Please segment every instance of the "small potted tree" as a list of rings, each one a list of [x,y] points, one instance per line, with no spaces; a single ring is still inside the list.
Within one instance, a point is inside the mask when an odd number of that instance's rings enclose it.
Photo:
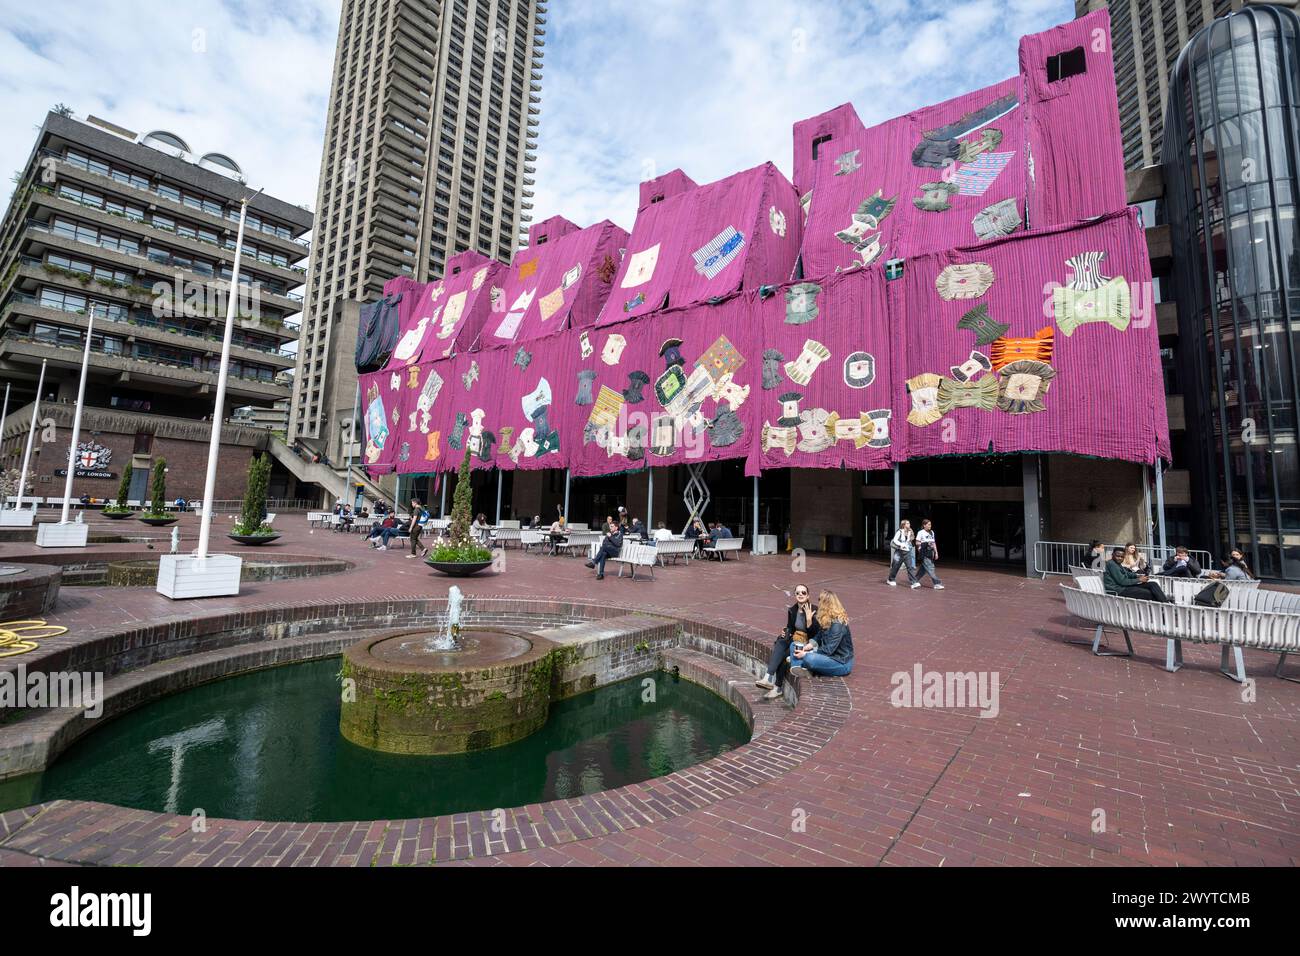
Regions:
[[[129,490],[133,474],[133,467],[129,462],[124,469],[115,504],[103,509],[102,514],[111,519],[123,519],[134,515],[134,510],[127,505]]]
[[[266,512],[266,500],[272,463],[269,455],[263,453],[250,461],[246,486],[240,517],[228,537],[243,545],[262,545],[275,540],[280,536],[264,519]]]
[[[166,466],[165,459],[160,458],[154,463],[151,489],[152,495],[149,509],[138,516],[140,520],[152,526],[163,526],[171,524],[178,520],[178,516],[167,513],[165,508],[166,502],[166,491],[165,480]]]
[[[426,563],[437,571],[453,576],[469,576],[490,567],[493,561],[491,552],[473,539],[471,532],[472,493],[470,479],[470,454],[467,448],[459,470],[457,487],[455,491],[448,541],[430,549]]]

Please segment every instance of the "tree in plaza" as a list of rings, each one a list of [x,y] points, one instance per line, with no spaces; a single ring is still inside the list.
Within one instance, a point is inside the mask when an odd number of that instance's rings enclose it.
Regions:
[[[273,533],[269,526],[264,525],[263,518],[266,513],[266,502],[272,465],[269,455],[265,453],[252,458],[249,465],[247,480],[240,519],[234,529],[234,533],[245,535],[256,535]]]

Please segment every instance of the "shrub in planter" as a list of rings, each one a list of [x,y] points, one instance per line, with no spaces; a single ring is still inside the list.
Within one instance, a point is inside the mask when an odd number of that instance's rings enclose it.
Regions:
[[[269,455],[264,453],[250,460],[244,498],[239,521],[232,528],[231,536],[254,537],[278,536],[272,527],[263,520],[266,513],[266,498],[272,464]]]
[[[467,448],[458,473],[458,483],[453,498],[453,506],[448,540],[430,549],[425,562],[432,565],[445,564],[458,564],[473,565],[491,563],[492,555],[489,550],[476,542],[470,533],[472,504],[472,492],[470,480],[470,454]]]
[[[170,523],[176,521],[177,517],[166,512],[166,490],[165,483],[166,463],[164,458],[160,458],[154,463],[151,490],[151,506],[137,517],[141,520],[154,525]]]
[[[114,504],[103,509],[102,513],[111,517],[124,517],[132,514],[133,510],[127,505],[128,495],[133,473],[133,466],[128,462],[123,472],[116,500]]]

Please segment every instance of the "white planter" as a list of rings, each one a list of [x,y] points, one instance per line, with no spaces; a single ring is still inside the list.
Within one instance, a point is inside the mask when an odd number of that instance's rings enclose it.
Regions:
[[[27,527],[31,527],[34,522],[34,511],[30,510],[8,510],[0,511],[0,526]]]
[[[776,554],[778,549],[777,538],[775,535],[755,535],[752,553],[756,555],[763,555]]]
[[[89,525],[82,523],[70,522],[65,524],[46,522],[38,525],[36,543],[37,547],[64,548],[80,548],[87,546]]]
[[[242,559],[234,555],[222,554],[210,554],[203,560],[192,555],[163,555],[160,559],[157,592],[172,599],[239,595]]]

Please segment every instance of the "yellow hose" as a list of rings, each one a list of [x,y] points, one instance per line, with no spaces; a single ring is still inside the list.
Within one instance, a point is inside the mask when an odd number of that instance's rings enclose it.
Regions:
[[[38,648],[37,639],[45,639],[61,635],[67,632],[67,627],[47,624],[44,620],[23,620],[0,624],[0,658],[15,656]]]

